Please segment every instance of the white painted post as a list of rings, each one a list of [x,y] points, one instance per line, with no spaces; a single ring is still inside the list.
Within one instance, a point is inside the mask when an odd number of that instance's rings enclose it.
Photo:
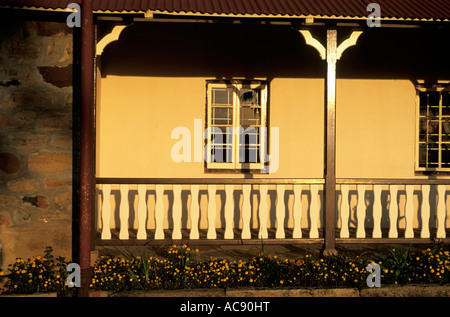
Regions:
[[[276,221],[277,225],[276,232],[276,238],[279,239],[284,239],[285,237],[284,227],[285,211],[284,195],[285,191],[285,185],[279,184],[276,187],[277,196],[276,213]]]
[[[164,215],[164,204],[163,200],[164,190],[164,185],[160,184],[156,184],[158,185],[155,185],[156,199],[155,206],[155,240],[164,239],[163,221]]]
[[[345,184],[341,184],[341,194],[342,198],[341,203],[341,224],[340,237],[343,238],[349,238],[349,229],[348,225],[349,225],[348,219],[349,221],[349,196],[348,198],[349,190],[349,185]]]
[[[182,238],[181,229],[181,218],[182,214],[181,197],[181,185],[179,184],[174,184],[173,187],[173,197],[174,199],[172,213],[173,224],[172,239],[180,239]]]
[[[244,239],[250,239],[251,237],[250,228],[251,208],[250,197],[251,189],[251,185],[249,184],[244,184],[243,186],[242,184],[243,198],[242,215],[243,225],[241,238]]]
[[[430,206],[429,201],[430,189],[430,185],[422,185],[422,195],[421,216],[421,222],[422,224],[420,236],[422,238],[429,238],[430,236],[429,226],[430,218]]]
[[[365,198],[365,185],[361,184],[358,184],[357,187],[358,196],[357,211],[356,215],[357,217],[357,227],[356,238],[365,238],[365,230],[364,223],[366,211]]]
[[[207,239],[216,239],[216,230],[215,226],[216,214],[216,185],[212,184],[208,186],[208,222]]]
[[[389,221],[390,225],[389,230],[389,235],[388,233],[389,238],[397,238],[398,236],[397,226],[398,212],[397,194],[398,190],[398,186],[396,185],[390,185],[390,195],[389,216]]]
[[[311,226],[310,231],[310,238],[317,238],[319,237],[318,228],[318,219],[320,214],[319,205],[319,196],[318,198],[319,186],[316,184],[312,184],[314,185],[310,185],[311,198],[310,207],[310,222]]]
[[[104,240],[111,239],[110,219],[111,219],[111,186],[110,184],[103,184],[102,187],[103,196],[102,209],[102,230],[101,239]]]
[[[119,239],[124,240],[129,239],[128,225],[129,215],[129,201],[128,199],[129,185],[125,184],[121,184],[120,187],[120,201],[121,199],[120,206],[119,214],[120,220],[120,226]]]
[[[190,239],[199,239],[198,223],[199,217],[199,205],[198,201],[199,185],[195,184],[190,185],[191,197],[191,203],[190,214],[191,224],[190,235]]]
[[[302,214],[302,201],[301,197],[302,191],[302,185],[300,184],[294,184],[293,187],[294,197],[293,216],[294,220],[293,239],[302,238],[301,224]]]
[[[224,238],[227,239],[233,239],[234,237],[233,227],[234,209],[234,199],[233,195],[234,189],[234,185],[230,184],[226,184],[225,187],[225,194],[226,198],[225,203],[225,229]]]
[[[436,238],[444,238],[446,237],[445,226],[446,210],[445,201],[445,196],[446,186],[444,185],[437,185],[438,195],[437,216],[437,233]]]
[[[405,188],[406,192],[406,196],[405,217],[406,223],[405,234],[405,238],[414,238],[413,225],[414,208],[413,203],[413,194],[414,186],[412,185],[406,185]]]
[[[144,184],[139,184],[138,187],[138,224],[137,239],[144,240],[147,238],[146,227],[147,210],[146,199],[146,185]]]
[[[267,239],[268,237],[267,225],[268,211],[268,199],[267,195],[268,191],[268,185],[266,184],[262,184],[259,186],[260,196],[259,221],[260,225],[258,237],[260,239]]]
[[[382,238],[381,225],[382,208],[381,203],[381,195],[382,185],[373,185],[374,197],[373,214],[373,218],[374,224],[372,237],[375,238]]]

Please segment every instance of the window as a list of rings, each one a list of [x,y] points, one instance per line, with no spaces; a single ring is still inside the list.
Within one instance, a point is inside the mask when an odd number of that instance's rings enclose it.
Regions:
[[[425,86],[418,87],[417,103],[418,107],[418,150],[417,169],[423,171],[450,171],[450,86],[437,85]]]
[[[251,81],[225,81],[221,82],[207,82],[207,102],[206,163],[208,169],[256,170],[264,167],[266,143],[267,86],[265,82]]]

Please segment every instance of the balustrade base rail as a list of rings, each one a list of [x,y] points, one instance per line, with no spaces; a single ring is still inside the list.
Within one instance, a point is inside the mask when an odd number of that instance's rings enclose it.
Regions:
[[[175,244],[198,245],[246,245],[269,244],[323,244],[323,231],[319,228],[319,238],[288,238],[292,236],[292,229],[286,229],[286,233],[287,237],[283,239],[276,239],[276,229],[268,229],[268,238],[264,239],[258,239],[259,229],[250,229],[251,238],[247,239],[240,238],[241,229],[234,229],[234,238],[230,239],[225,239],[225,230],[219,228],[215,230],[217,235],[216,239],[207,239],[207,229],[199,229],[199,239],[191,239],[189,236],[189,229],[181,229],[182,236],[181,239],[172,239],[172,229],[164,229],[164,239],[154,239],[155,234],[155,230],[146,230],[148,239],[137,239],[137,230],[133,229],[129,229],[129,239],[124,240],[119,238],[120,229],[111,229],[111,239],[105,240],[101,238],[101,233],[97,231],[96,245],[101,246],[124,246],[169,245]],[[307,229],[302,229],[302,233],[306,237],[308,233]]]
[[[323,230],[319,228],[319,238],[288,238],[292,236],[292,229],[286,229],[286,238],[282,239],[275,238],[276,229],[268,229],[268,239],[258,239],[258,229],[251,229],[251,239],[240,239],[240,230],[235,228],[234,233],[235,239],[224,239],[224,229],[217,229],[217,239],[207,239],[207,230],[199,229],[199,239],[189,239],[189,229],[182,229],[182,239],[172,239],[172,229],[164,229],[164,239],[154,239],[155,230],[147,230],[147,239],[137,239],[137,230],[133,229],[129,229],[129,239],[124,240],[119,238],[119,229],[111,229],[111,239],[105,240],[101,238],[101,233],[97,231],[96,242],[96,246],[139,246],[182,245],[184,244],[193,246],[210,245],[259,245],[263,244],[270,245],[283,245],[288,244],[292,245],[313,244],[323,244]],[[339,238],[340,230],[336,228],[336,233],[335,244],[402,244],[406,245],[415,244],[428,244],[441,242],[450,243],[450,238],[436,239],[436,229],[430,229],[430,238],[420,238],[420,229],[414,229],[414,238],[404,238],[404,230],[400,229],[398,238],[388,238],[388,229],[382,229],[382,238],[372,238],[371,228],[367,230],[365,238],[356,238],[356,229],[350,229],[350,234],[349,238]],[[302,229],[304,237],[308,236],[308,229]],[[446,229],[446,236],[450,237],[450,229]]]

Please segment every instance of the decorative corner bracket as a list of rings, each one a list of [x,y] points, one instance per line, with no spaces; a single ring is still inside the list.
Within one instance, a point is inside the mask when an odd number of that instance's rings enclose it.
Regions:
[[[298,30],[303,36],[305,40],[307,45],[309,45],[313,47],[319,52],[321,59],[325,60],[327,56],[327,50],[324,45],[323,45],[315,38],[311,35],[310,31],[306,30]],[[337,48],[336,56],[336,60],[339,60],[345,50],[350,47],[355,45],[359,37],[363,32],[361,31],[353,31],[349,38],[342,42]]]
[[[96,48],[96,54],[97,56],[101,56],[105,47],[109,44],[113,42],[118,40],[121,33],[128,25],[116,25],[112,30],[112,31],[105,36],[97,43]]]
[[[363,32],[361,31],[353,31],[350,36],[349,38],[348,38],[339,45],[337,49],[337,54],[336,58],[339,60],[343,52],[348,48],[355,45],[359,37]]]
[[[326,58],[326,48],[316,39],[311,35],[310,31],[306,30],[299,30],[299,31],[303,36],[306,42],[306,44],[311,46],[315,48],[319,53],[322,59],[325,60]]]

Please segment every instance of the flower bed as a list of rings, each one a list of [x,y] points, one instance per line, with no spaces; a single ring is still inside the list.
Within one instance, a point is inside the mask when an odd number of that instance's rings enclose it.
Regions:
[[[286,259],[261,253],[249,260],[229,260],[213,258],[206,261],[197,261],[198,251],[185,245],[168,247],[165,258],[147,257],[124,258],[116,257],[100,257],[93,269],[92,280],[89,289],[116,292],[136,290],[219,288],[270,287],[320,287],[324,288],[341,287],[366,287],[366,281],[369,274],[366,269],[368,264],[375,262],[381,266],[381,284],[444,284],[450,282],[450,254],[448,245],[435,245],[425,251],[411,253],[409,249],[392,249],[389,254],[334,255],[321,258],[310,255],[297,259]],[[66,269],[68,262],[61,258],[54,260],[49,247],[44,256],[32,258],[25,261],[19,259],[9,266],[6,274],[0,271],[0,279],[6,279],[2,292],[11,294],[18,293],[57,292],[61,296],[69,296],[74,289],[67,286],[67,274]]]
[[[191,249],[187,246],[173,246],[168,249],[167,257],[163,259],[148,257],[139,257],[132,259],[102,257],[94,269],[91,288],[100,290],[113,291],[194,288],[229,288],[252,287],[352,287],[362,288],[366,286],[368,274],[366,269],[368,264],[372,262],[379,263],[381,270],[381,280],[382,284],[435,283],[441,284],[450,282],[450,257],[448,246],[442,245],[437,245],[432,248],[422,252],[412,253],[404,249],[391,250],[389,255],[377,255],[373,257],[361,255],[349,256],[338,255],[321,258],[308,255],[300,259],[284,259],[262,253],[250,260],[239,260],[231,261],[223,259],[212,259],[208,261],[194,261],[198,251]]]

